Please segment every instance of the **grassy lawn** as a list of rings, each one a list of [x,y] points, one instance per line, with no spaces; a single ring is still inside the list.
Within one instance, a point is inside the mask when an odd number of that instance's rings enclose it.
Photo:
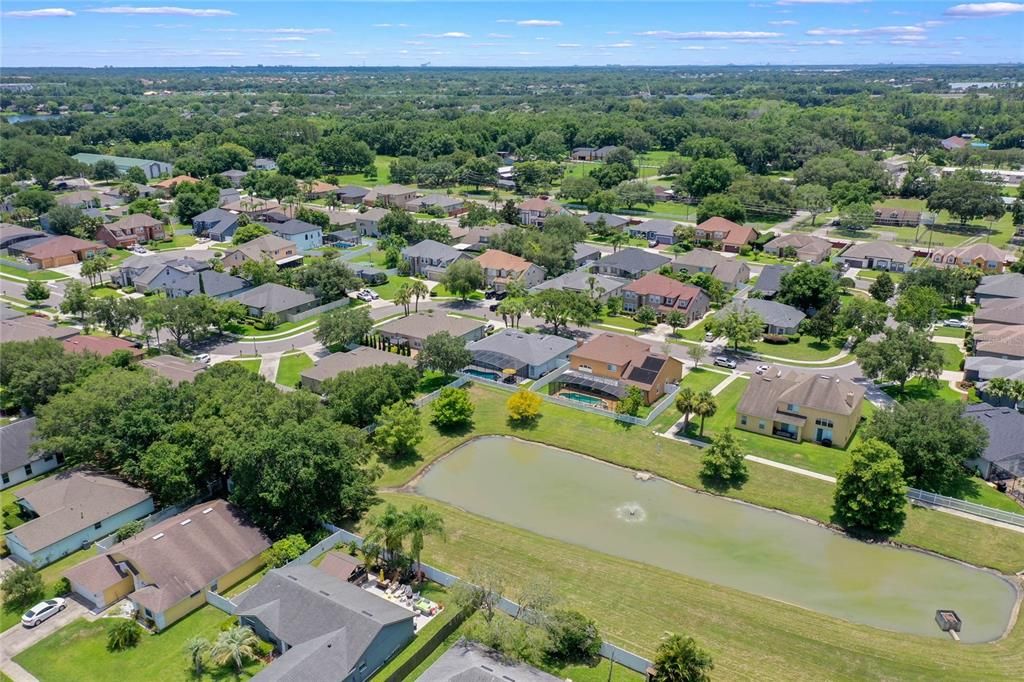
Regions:
[[[587,241],[592,243],[606,245],[610,243],[610,237],[599,235],[595,233],[591,233],[587,238]],[[634,246],[637,247],[647,247],[648,243],[647,240],[633,237],[629,237],[627,242],[624,243],[624,247]]]
[[[47,270],[26,271],[0,262],[0,274],[4,274],[31,280],[48,281],[66,279],[66,276],[53,271]]]
[[[371,264],[375,267],[382,269],[386,268],[385,260],[386,256],[386,252],[379,250],[375,250],[362,254],[350,261],[352,265],[364,264],[362,265]]]
[[[90,295],[95,298],[121,298],[121,293],[104,285],[98,285],[90,288]]]
[[[939,381],[930,381],[920,378],[913,378],[908,381],[903,390],[896,386],[891,386],[881,389],[887,394],[900,402],[916,400],[925,400],[940,399],[950,401],[963,401],[966,397],[950,388],[947,382]],[[949,344],[940,344],[944,346]]]
[[[431,298],[457,298],[454,294],[447,290],[445,286],[439,283],[431,290]],[[484,294],[480,291],[476,291],[467,296],[468,300],[484,300]]]
[[[188,234],[176,234],[169,240],[164,241],[150,242],[146,244],[147,248],[154,251],[160,251],[191,246],[197,243],[197,239],[194,235]]]
[[[637,330],[651,328],[639,322],[631,317],[623,316],[614,316],[604,315],[599,318],[600,323],[612,326],[636,331]]]
[[[228,361],[236,364],[253,373],[259,374],[262,362],[262,358],[245,358],[247,359],[231,360]]]
[[[467,440],[480,435],[511,435],[573,450],[627,467],[647,471],[698,489],[704,489],[699,476],[700,458],[698,448],[657,436],[651,428],[631,427],[615,420],[547,402],[542,405],[540,418],[529,426],[509,424],[505,405],[509,392],[473,384],[470,390],[476,407],[471,428],[441,433],[429,423],[431,407],[424,407],[424,438],[413,457],[387,462],[378,483],[381,487],[400,486],[412,479],[421,468]],[[902,543],[927,548],[942,554],[1009,573],[1024,569],[1024,535],[939,512],[920,513],[914,512],[896,540]],[[749,462],[750,478],[741,489],[729,491],[728,496],[769,508],[778,509],[824,522],[831,517],[832,483]],[[719,411],[726,410],[724,399],[719,396]]]
[[[366,187],[371,187],[390,183],[390,170],[389,166],[391,162],[396,157],[383,155],[377,155],[374,161],[374,165],[377,170],[377,179],[366,179],[362,173],[343,175],[337,176],[337,186],[356,185]]]
[[[959,371],[961,368],[961,363],[964,358],[964,353],[958,346],[947,343],[939,343],[936,345],[941,349],[943,356],[943,362],[942,366],[944,370]]]
[[[118,682],[156,680],[163,682],[179,681],[248,679],[262,667],[262,663],[250,663],[240,676],[236,676],[233,667],[215,668],[200,677],[194,676],[188,656],[184,650],[184,643],[195,635],[215,640],[221,624],[232,617],[210,606],[204,606],[159,634],[144,634],[138,646],[126,651],[111,653],[106,650],[107,630],[112,621],[107,618],[92,622],[82,619],[76,620],[15,657],[16,662],[42,682],[63,682],[69,680],[81,680]]]
[[[79,550],[41,569],[40,574],[44,583],[45,598],[60,596],[56,589],[56,583],[61,578],[64,571],[96,555],[95,549],[90,548]],[[24,609],[12,609],[2,608],[0,612],[0,631],[5,631],[19,623]]]
[[[849,679],[1013,679],[1024,662],[1024,629],[1018,626],[1007,639],[990,644],[954,645],[945,639],[892,633],[831,618],[807,610],[689,578],[679,574],[556,541],[412,496],[387,494],[386,499],[402,507],[421,501],[445,515],[448,543],[427,543],[423,560],[459,576],[475,568],[500,573],[510,588],[522,585],[538,574],[552,580],[567,607],[577,609],[595,619],[604,638],[650,659],[665,631],[692,633],[715,658],[714,679],[801,680]],[[913,508],[908,524],[912,526],[931,523],[930,517],[950,515]],[[573,675],[572,679],[595,679]]]
[[[258,337],[265,336],[279,335],[300,327],[305,327],[314,328],[318,316],[313,316],[304,320],[294,322],[290,321],[282,322],[272,329],[268,330],[258,328],[251,324],[235,324],[226,328],[226,331],[243,336],[254,336]]]
[[[387,283],[375,286],[368,287],[377,293],[382,299],[392,301],[400,287],[406,284],[410,284],[415,280],[410,277],[393,275],[389,275]],[[421,298],[421,302],[426,299]]]
[[[962,339],[966,337],[966,330],[961,328],[945,327],[936,327],[932,332],[933,336],[938,336]]]
[[[283,355],[280,362],[276,378],[276,383],[290,387],[295,387],[299,383],[301,371],[313,366],[314,362],[306,353],[302,352]]]
[[[993,245],[1001,247],[1006,245],[1013,233],[1012,216],[1008,211],[995,223],[982,219],[976,220],[961,228],[958,220],[954,218],[946,211],[941,211],[936,217],[937,225],[931,227],[921,226],[917,241],[918,244],[928,244],[930,239],[931,243],[937,245],[946,245],[957,244],[970,237],[991,234],[990,241]],[[879,205],[922,211],[927,211],[924,199],[886,199]],[[875,226],[873,230],[897,232],[899,240],[913,241],[917,228],[893,228],[886,226]]]
[[[432,370],[427,370],[422,376],[416,391],[420,395],[425,395],[433,392],[441,388],[454,381],[455,377],[450,375],[446,375],[440,372]]]
[[[705,390],[710,390],[726,379],[727,375],[704,368],[694,368],[685,373],[680,382],[681,387],[687,387],[698,393]],[[649,426],[656,432],[664,432],[681,418],[680,413],[676,410],[674,405],[670,405]]]
[[[762,341],[758,341],[748,346],[741,346],[741,349],[761,354],[774,356],[792,360],[816,361],[827,360],[833,357],[842,350],[842,346],[834,344],[829,340],[821,342],[814,338],[803,334],[798,343],[772,344]]]

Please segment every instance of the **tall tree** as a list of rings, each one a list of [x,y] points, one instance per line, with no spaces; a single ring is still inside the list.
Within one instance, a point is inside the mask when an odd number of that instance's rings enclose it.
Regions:
[[[472,362],[472,354],[466,347],[465,339],[459,337],[455,337],[445,331],[430,334],[424,341],[421,349],[416,359],[418,367],[422,370],[431,369],[441,372],[446,375],[453,375],[468,365]]]
[[[468,259],[460,259],[449,265],[441,279],[441,284],[450,292],[460,297],[463,301],[467,300],[470,294],[484,287],[486,282],[483,270],[477,261]]]
[[[712,486],[720,486],[724,487],[741,485],[747,478],[747,470],[745,462],[745,455],[732,430],[728,429],[713,438],[711,445],[702,450],[701,465],[701,477]]]
[[[882,272],[869,287],[869,293],[876,301],[885,302],[895,294],[895,285],[891,277],[888,272]]]
[[[972,170],[960,170],[939,181],[935,189],[927,199],[927,206],[930,211],[937,211],[945,210],[958,219],[961,225],[977,219],[986,217],[997,221],[1006,211],[1000,188],[996,185],[985,181],[979,172]]]
[[[906,325],[901,324],[897,327],[884,329],[882,339],[876,342],[866,342],[859,345],[857,353],[861,368],[869,378],[897,383],[902,390],[909,379],[916,375],[936,380],[941,372],[943,356],[940,348],[930,340],[925,332],[916,331]]]
[[[841,525],[851,530],[890,536],[899,533],[905,522],[907,502],[907,486],[904,480],[904,466],[898,453],[890,446],[879,440],[870,439],[856,445],[851,451],[849,461],[838,471],[833,504],[833,519]]]
[[[712,417],[716,414],[718,406],[715,397],[708,389],[697,394],[693,407],[694,414],[700,418],[699,436],[703,437],[704,424],[707,417]]]
[[[421,556],[427,536],[436,536],[442,539],[446,538],[444,520],[441,514],[431,509],[424,504],[415,504],[401,515],[410,541],[410,554],[420,571],[422,570]]]
[[[760,337],[765,325],[763,318],[756,311],[736,307],[709,318],[705,328],[716,336],[724,336],[733,346],[734,350],[738,350],[741,345],[748,345]]]

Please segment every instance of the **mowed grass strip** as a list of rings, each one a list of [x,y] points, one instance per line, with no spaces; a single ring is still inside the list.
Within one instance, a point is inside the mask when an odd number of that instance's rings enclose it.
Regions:
[[[556,541],[411,495],[386,494],[384,498],[402,508],[420,501],[445,515],[448,542],[428,541],[423,556],[425,562],[463,577],[478,567],[502,575],[511,591],[539,575],[553,582],[563,598],[562,606],[580,610],[597,621],[603,638],[651,659],[665,631],[691,634],[714,655],[716,680],[809,680],[945,679],[1014,680],[1024,662],[1024,639],[1018,626],[1005,641],[976,645],[957,644],[945,638],[932,638],[893,633],[851,623],[786,604],[690,578],[686,576]],[[944,515],[916,509],[911,517]]]
[[[430,423],[431,407],[424,408],[424,440],[418,447],[416,456],[397,462],[387,463],[378,484],[382,487],[397,487],[408,483],[423,467],[460,444],[480,435],[511,435],[572,450],[629,468],[646,471],[697,489],[705,490],[700,479],[700,453],[697,448],[656,435],[650,427],[629,427],[609,418],[546,402],[542,406],[542,416],[530,427],[517,427],[508,423],[505,403],[512,393],[473,384],[470,390],[476,408],[473,427],[455,432],[441,433]],[[1024,534],[1002,529],[941,512],[925,512],[914,509],[896,542],[923,548],[977,565],[991,567],[1008,575],[1024,569]],[[741,489],[729,491],[729,496],[768,508],[777,509],[825,523],[830,521],[833,491],[831,483],[749,461],[749,479]]]
[[[292,387],[296,387],[300,379],[301,372],[313,366],[314,362],[305,352],[296,352],[298,353],[286,354],[281,357],[276,378],[276,383],[285,386]]]

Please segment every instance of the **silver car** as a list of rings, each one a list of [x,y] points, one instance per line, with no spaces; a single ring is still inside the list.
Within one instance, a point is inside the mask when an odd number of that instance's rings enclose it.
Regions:
[[[56,614],[62,611],[66,608],[66,600],[63,598],[55,598],[40,602],[24,613],[21,620],[24,627],[34,627]]]

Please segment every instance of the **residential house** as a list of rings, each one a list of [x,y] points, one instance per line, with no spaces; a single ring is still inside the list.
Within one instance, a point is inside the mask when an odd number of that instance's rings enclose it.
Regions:
[[[323,232],[321,227],[301,220],[290,219],[280,224],[270,224],[266,225],[273,235],[292,241],[302,251],[307,251],[323,247]]]
[[[596,149],[593,152],[593,160],[604,161],[610,153],[619,147],[612,145],[607,145]]]
[[[695,229],[695,238],[700,241],[706,241],[715,244],[720,250],[728,252],[739,252],[744,245],[752,244],[758,237],[758,233],[753,228],[740,225],[721,217],[716,216],[708,219],[697,225]]]
[[[242,182],[248,174],[245,170],[230,169],[219,174],[220,175],[228,179],[232,186],[236,188],[241,187]]]
[[[74,190],[87,189],[91,188],[93,183],[88,179],[83,177],[65,176],[59,176],[52,179],[49,184],[52,189],[59,190]]]
[[[795,307],[769,300],[755,299],[736,299],[723,308],[719,315],[723,316],[732,310],[753,311],[761,317],[765,324],[765,333],[775,335],[794,335],[798,333],[799,324],[806,318],[805,314]]]
[[[455,216],[465,212],[468,210],[463,200],[455,197],[437,194],[429,194],[422,197],[412,199],[405,204],[405,209],[412,212],[424,212],[433,207],[438,207],[444,211],[447,216]]]
[[[175,188],[178,184],[195,184],[200,182],[199,180],[188,175],[178,175],[154,183],[153,187],[169,192]]]
[[[705,249],[694,249],[676,257],[672,264],[672,269],[677,272],[686,272],[691,275],[700,272],[711,275],[725,286],[726,291],[737,289],[751,279],[751,268],[746,262],[735,258],[728,258],[719,253]]]
[[[165,290],[169,298],[178,298],[198,295],[202,294],[215,299],[224,299],[244,291],[250,286],[247,281],[239,277],[208,269],[190,273],[170,284]]]
[[[595,246],[583,242],[579,242],[574,245],[573,261],[577,267],[584,266],[596,262],[602,258],[604,254],[600,249]]]
[[[570,353],[570,369],[563,372],[553,381],[555,392],[560,396],[613,411],[630,387],[636,387],[643,393],[646,405],[654,403],[680,379],[682,371],[682,361],[653,350],[648,343],[636,338],[610,333],[599,333]]]
[[[51,338],[62,340],[79,334],[80,330],[74,327],[60,326],[43,318],[32,316],[14,316],[7,312],[0,321],[0,338],[3,342],[32,341],[42,338]]]
[[[554,289],[570,291],[584,294],[602,303],[606,303],[611,296],[620,296],[623,288],[630,280],[590,272],[583,270],[575,270],[545,281],[529,290],[532,294],[547,289]]]
[[[834,375],[785,371],[772,367],[763,374],[751,379],[737,407],[736,429],[791,439],[797,443],[809,441],[845,447],[852,437],[860,421],[865,387]]]
[[[966,467],[975,472],[985,480],[1006,483],[1009,492],[1020,501],[1024,501],[1024,415],[1008,406],[997,407],[985,402],[965,406],[964,413],[967,417],[974,419],[983,426],[988,434],[987,445],[981,457],[965,462]]]
[[[582,217],[582,223],[595,232],[603,220],[603,224],[608,230],[625,228],[629,223],[629,219],[612,214],[599,212],[592,212]]]
[[[594,160],[594,153],[597,149],[590,147],[578,147],[571,150],[570,157],[572,161],[590,161]]]
[[[447,245],[430,239],[427,239],[402,249],[402,257],[409,266],[409,271],[411,275],[438,281],[442,278],[450,264],[462,258],[469,258],[468,254]]]
[[[136,245],[141,242],[162,240],[166,238],[165,225],[159,220],[144,213],[137,213],[128,215],[112,223],[102,225],[97,232],[97,237],[111,248],[124,248]]]
[[[921,222],[921,212],[909,209],[881,206],[874,206],[874,224],[886,226],[905,227],[917,227]]]
[[[655,200],[661,202],[675,200],[676,196],[674,190],[659,185],[655,185],[651,188],[654,193]]]
[[[218,191],[218,207],[222,207],[227,204],[241,201],[242,195],[238,188],[230,187],[228,188],[220,188]]]
[[[974,325],[983,324],[1024,325],[1024,299],[1005,299],[1001,300],[986,300],[974,311]]]
[[[967,356],[964,362],[964,379],[983,385],[978,387],[980,391],[985,383],[994,378],[1004,378],[1012,380],[1024,380],[1024,359],[1005,359],[997,357],[973,356]]]
[[[670,245],[675,243],[675,230],[678,225],[675,221],[660,219],[646,220],[638,224],[633,224],[627,225],[626,229],[631,237],[646,239],[650,243]]]
[[[561,682],[562,678],[547,673],[525,663],[519,662],[483,645],[464,639],[460,639],[431,664],[418,678],[418,682]]]
[[[752,289],[755,292],[759,292],[760,296],[765,299],[773,299],[778,292],[781,286],[781,280],[785,275],[793,270],[793,266],[772,264],[763,266],[760,274]]]
[[[195,234],[208,236],[211,240],[222,242],[231,241],[239,225],[238,215],[221,208],[212,208],[193,217],[192,226]]]
[[[341,248],[349,248],[362,244],[362,236],[354,229],[337,230],[324,234],[324,244]]]
[[[292,266],[300,264],[303,258],[294,242],[268,233],[225,252],[222,262],[225,268],[233,269],[241,267],[245,262],[250,261],[260,262],[268,258],[272,260],[280,267]]]
[[[478,226],[466,229],[457,227],[450,230],[456,243],[456,249],[479,253],[487,250],[488,246],[495,237],[514,227],[506,222],[493,225]]]
[[[464,339],[467,343],[475,341],[483,337],[485,333],[485,323],[471,318],[448,316],[434,311],[415,313],[408,316],[392,319],[376,327],[377,332],[392,344],[407,344],[413,349],[420,349],[427,337],[440,332],[446,332],[453,337]]]
[[[518,205],[519,215],[519,219],[522,224],[527,225],[542,227],[548,216],[566,214],[567,212],[561,205],[550,199],[542,197],[533,197],[522,202]]]
[[[372,286],[384,284],[388,282],[388,276],[386,272],[378,268],[367,266],[356,266],[353,273],[360,278],[364,282]]]
[[[106,200],[101,200],[101,206],[105,207],[110,205],[131,203],[136,198],[151,198],[159,195],[159,190],[148,185],[137,183],[127,183],[135,191],[128,191],[122,194],[122,185],[113,186],[107,189],[102,193]]]
[[[22,257],[44,269],[71,265],[89,259],[108,248],[103,244],[98,242],[85,240],[69,235],[39,237],[35,239],[20,241],[7,247],[9,254]]]
[[[469,344],[467,348],[473,355],[472,367],[494,373],[498,376],[508,370],[515,370],[515,375],[525,379],[537,379],[568,362],[568,356],[576,347],[576,342],[572,339],[554,335],[542,334],[528,334],[519,330],[507,328]]]
[[[193,273],[210,270],[211,266],[208,262],[200,261],[187,255],[183,257],[174,251],[169,253],[140,256],[131,256],[123,261],[111,276],[112,281],[123,287],[132,286],[139,293],[166,291],[176,282]]]
[[[971,267],[976,268],[989,275],[1001,274],[1012,257],[1009,254],[987,243],[976,243],[971,245],[947,248],[939,248],[933,251],[930,257],[932,265],[939,268],[954,267]]]
[[[6,543],[12,555],[21,562],[39,567],[49,564],[67,555],[89,546],[96,540],[108,535],[127,523],[150,514],[154,508],[153,501],[149,493],[110,475],[83,469],[73,469],[61,472],[16,492],[15,500],[23,513],[33,516],[30,520],[5,533]]]
[[[340,188],[334,185],[319,180],[315,180],[310,184],[306,193],[306,198],[313,200],[335,195]]]
[[[277,166],[274,160],[267,158],[261,158],[255,158],[252,164],[255,170],[268,171],[276,170]]]
[[[342,209],[338,209],[314,207],[310,207],[311,211],[322,213],[328,217],[329,225],[329,230],[348,229],[355,229],[357,213]],[[325,234],[325,244],[326,242],[326,232]]]
[[[170,355],[159,355],[154,357],[142,359],[139,364],[150,369],[160,376],[168,380],[175,386],[183,382],[192,383],[207,367],[206,363],[189,361]]]
[[[301,384],[305,388],[317,393],[321,392],[323,382],[344,373],[374,366],[397,364],[404,364],[414,368],[415,362],[412,358],[365,346],[359,346],[346,352],[334,353],[317,361],[314,366],[302,371],[300,375]]]
[[[244,214],[252,218],[258,216],[267,211],[278,209],[280,205],[275,199],[264,199],[252,196],[247,196],[237,200],[220,204],[220,208],[224,210],[239,214]]]
[[[97,355],[101,357],[108,357],[118,350],[129,354],[132,361],[138,361],[146,352],[137,344],[122,338],[110,336],[77,335],[63,340],[62,344],[65,352],[76,353],[87,353]]]
[[[699,287],[683,283],[655,272],[651,272],[637,280],[631,282],[622,289],[623,308],[626,312],[633,313],[645,306],[652,308],[661,318],[672,312],[679,312],[683,314],[688,325],[702,318],[708,311],[711,301],[709,295]]]
[[[627,248],[605,256],[593,264],[593,272],[628,279],[636,279],[673,261],[670,257],[636,248]]]
[[[85,208],[92,208],[107,207],[117,203],[114,198],[96,191],[90,190],[78,190],[56,197],[56,205],[60,206],[84,209]]]
[[[947,150],[952,150],[961,149],[969,145],[970,141],[959,136],[951,136],[941,141],[940,143],[943,148]]]
[[[173,171],[173,167],[170,163],[146,159],[115,156],[102,154],[79,153],[72,156],[78,162],[86,165],[93,166],[100,161],[109,161],[113,163],[121,175],[125,174],[130,168],[135,167],[141,168],[145,174],[147,179],[153,179],[163,175],[168,175]]]
[[[36,426],[36,417],[17,420],[0,428],[0,451],[3,455],[0,459],[0,489],[4,489],[21,483],[36,476],[51,471],[64,463],[64,457],[61,453],[40,452],[33,449],[37,441],[35,434]]]
[[[416,197],[416,190],[399,184],[389,184],[372,188],[363,198],[363,203],[370,204],[376,207],[386,208],[397,207],[403,207],[410,201]]]
[[[229,300],[238,301],[247,307],[250,316],[260,318],[267,314],[272,313],[283,319],[315,307],[319,300],[309,293],[274,283],[266,283],[229,297]]]
[[[339,188],[336,193],[338,200],[342,203],[355,205],[363,203],[364,199],[370,190],[366,188],[354,185],[348,185]]]
[[[379,225],[381,220],[389,214],[389,210],[384,208],[372,208],[362,213],[356,215],[356,228],[362,235],[367,236],[380,237],[380,232]]]
[[[226,590],[258,570],[263,564],[262,552],[270,547],[270,542],[260,529],[250,523],[237,507],[219,499],[196,505],[182,513],[163,520],[100,554],[64,572],[73,592],[95,608],[101,609],[124,597],[132,605],[138,618],[148,626],[159,632],[206,604],[206,593]]]
[[[779,257],[783,257],[791,253],[800,261],[817,264],[830,260],[832,244],[829,240],[807,234],[797,233],[792,233],[777,237],[764,245],[764,252]]]
[[[545,269],[518,256],[495,249],[489,249],[475,259],[483,270],[487,287],[503,292],[511,282],[517,282],[527,289],[541,283],[545,278]]]
[[[363,682],[372,676],[411,641],[415,634],[414,613],[373,592],[339,579],[309,564],[291,564],[268,572],[264,578],[240,597],[236,611],[240,624],[249,627],[262,638],[273,643],[280,656],[253,679],[258,682],[291,682],[318,681]]]
[[[1024,298],[1024,273],[1006,273],[1004,274],[983,276],[980,283],[975,290],[975,299],[979,304],[991,300],[1001,300],[1019,298]]]
[[[866,269],[882,270],[892,272],[904,272],[908,270],[914,258],[913,252],[907,249],[891,243],[878,241],[855,244],[840,254],[839,259],[851,267]]]

